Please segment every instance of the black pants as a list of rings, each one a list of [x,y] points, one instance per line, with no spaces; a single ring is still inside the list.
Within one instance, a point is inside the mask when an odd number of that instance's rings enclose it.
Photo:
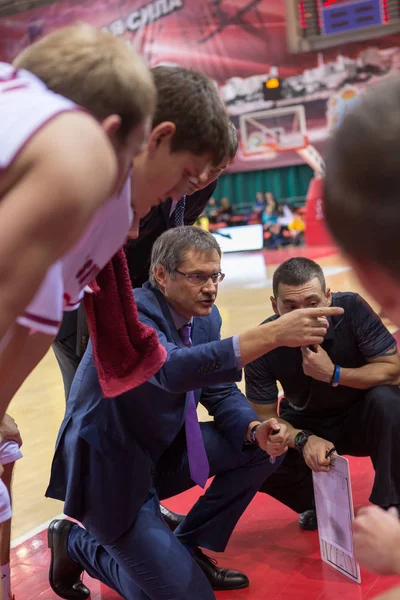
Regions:
[[[371,502],[382,507],[393,505],[400,505],[400,388],[396,386],[378,386],[367,391],[361,400],[356,403],[345,412],[330,417],[304,415],[292,409],[284,399],[281,405],[281,417],[298,429],[306,429],[333,443],[338,453],[353,456],[370,456],[375,470],[375,478],[370,498]],[[287,454],[283,463],[261,486],[260,491],[269,494],[295,511],[300,513],[313,507],[314,501],[312,473],[299,453],[291,449]]]
[[[85,314],[82,304],[77,311],[65,312],[62,325],[59,333],[52,345],[53,351],[56,357],[63,379],[65,398],[67,402],[72,383],[81,360],[88,344],[89,336]]]

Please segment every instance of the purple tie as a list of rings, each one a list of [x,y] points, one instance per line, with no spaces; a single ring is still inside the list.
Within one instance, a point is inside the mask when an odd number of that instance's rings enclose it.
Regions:
[[[194,392],[190,390],[187,406],[185,421],[186,439],[190,472],[191,478],[195,483],[204,488],[209,476],[209,462],[205,450],[202,436],[197,414]],[[190,347],[191,343],[190,333],[191,329],[190,323],[183,326],[179,331],[182,341],[185,346]]]

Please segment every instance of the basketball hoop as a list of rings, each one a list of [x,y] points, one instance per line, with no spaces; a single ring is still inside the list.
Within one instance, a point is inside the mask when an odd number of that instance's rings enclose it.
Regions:
[[[254,160],[261,159],[272,160],[277,156],[278,152],[278,144],[275,142],[266,142],[261,144],[255,149],[249,150],[251,149],[246,148],[243,144],[239,144],[239,152],[242,157],[248,160]]]
[[[281,153],[286,152],[295,152],[308,146],[308,137],[301,132],[293,132],[291,133],[286,133],[279,138],[277,145],[277,152]]]

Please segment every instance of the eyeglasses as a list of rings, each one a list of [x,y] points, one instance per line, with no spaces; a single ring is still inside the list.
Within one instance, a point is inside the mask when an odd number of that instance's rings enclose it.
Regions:
[[[203,285],[207,283],[210,278],[211,278],[213,284],[217,284],[223,281],[225,274],[221,272],[215,273],[211,275],[197,273],[191,274],[187,274],[176,269],[175,268],[175,272],[180,274],[187,278],[193,285]]]

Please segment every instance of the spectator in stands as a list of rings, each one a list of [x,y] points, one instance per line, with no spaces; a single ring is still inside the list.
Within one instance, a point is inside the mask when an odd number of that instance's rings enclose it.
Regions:
[[[272,192],[266,192],[265,195],[265,202],[266,206],[271,206],[273,210],[277,210],[277,202]]]
[[[268,229],[272,225],[277,224],[278,218],[278,213],[271,207],[273,206],[266,206],[261,214],[261,220],[265,230]]]
[[[304,244],[305,223],[300,212],[300,210],[296,210],[293,215],[293,219],[289,225],[288,229],[291,235],[291,243],[296,246],[299,246]]]
[[[210,221],[205,212],[203,212],[194,223],[195,226],[200,228],[206,231],[209,231],[209,225]]]
[[[261,420],[277,416],[278,394],[277,381],[282,385],[285,394],[280,405],[280,421],[289,427],[290,435],[289,451],[281,467],[265,482],[260,491],[270,494],[300,514],[308,511],[300,518],[300,525],[305,529],[316,528],[312,479],[312,471],[329,471],[331,462],[326,453],[333,447],[341,454],[371,457],[376,474],[370,500],[380,507],[400,506],[400,470],[397,463],[400,450],[400,361],[395,340],[379,318],[357,293],[331,293],[325,282],[323,271],[319,265],[307,258],[293,258],[283,263],[274,273],[272,305],[275,315],[265,322],[275,321],[283,315],[301,308],[333,305],[344,308],[344,315],[330,319],[330,325],[322,345],[299,348],[277,348],[246,366],[246,394]]]
[[[279,215],[276,202],[274,200],[268,204],[267,204],[261,216],[264,232],[264,247],[268,249],[275,249],[279,247],[281,243],[281,239],[280,235],[281,229],[281,225],[279,225],[278,220]]]
[[[223,197],[221,200],[221,206],[218,211],[217,216],[217,222],[225,222],[229,224],[230,218],[233,216],[234,212],[233,208],[229,201],[228,197]]]
[[[205,209],[205,212],[208,218],[210,223],[216,223],[218,213],[218,209],[216,203],[215,197],[211,197]]]
[[[253,213],[260,214],[262,214],[265,209],[267,205],[266,201],[264,198],[264,194],[261,192],[257,192],[256,195],[256,201],[254,205],[253,206]]]
[[[293,219],[293,213],[289,206],[286,204],[280,204],[277,208],[278,217],[277,221],[280,226],[281,224],[281,227],[285,227],[287,228],[289,226]]]

